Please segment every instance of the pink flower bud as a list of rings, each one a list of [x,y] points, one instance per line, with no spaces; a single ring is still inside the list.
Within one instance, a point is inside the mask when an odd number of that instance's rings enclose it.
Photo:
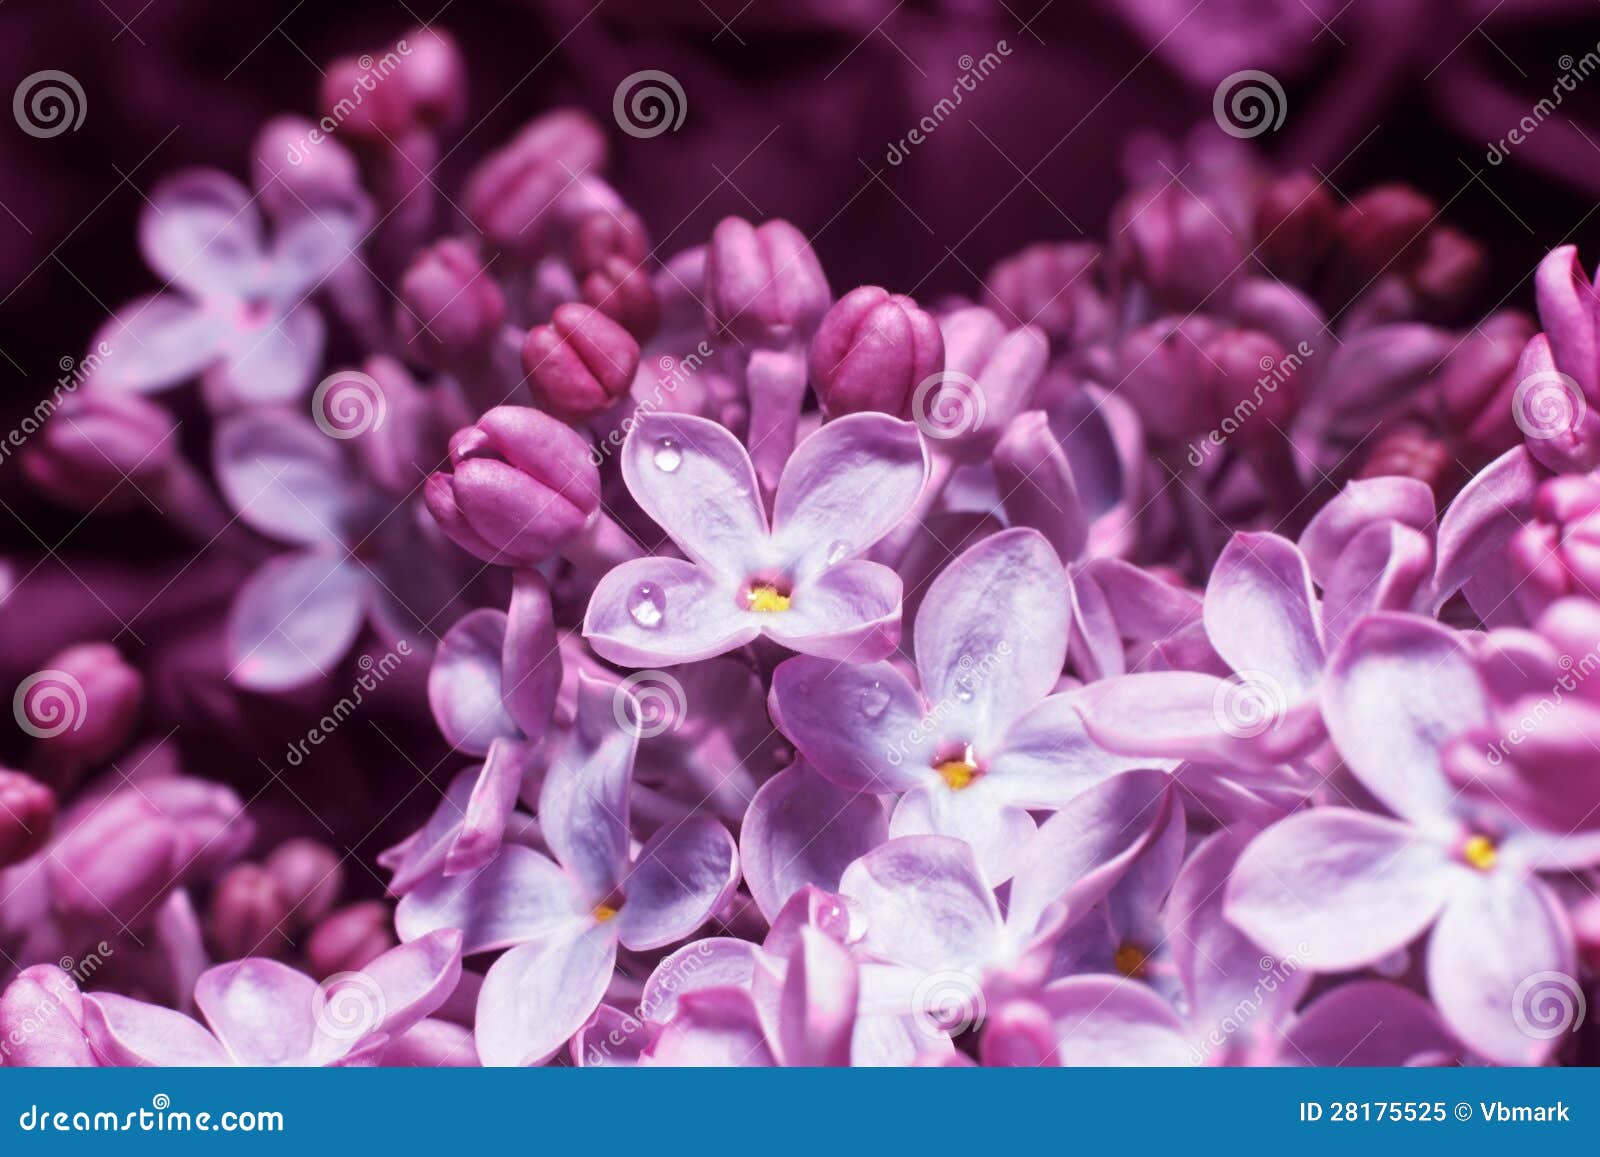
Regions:
[[[251,155],[253,186],[259,190],[263,206],[277,219],[291,218],[326,205],[355,205],[367,201],[356,159],[341,143],[307,119],[291,116],[278,116],[269,121],[258,134]]]
[[[452,471],[435,473],[425,485],[424,500],[446,534],[462,548],[488,562],[517,566],[535,566],[585,529],[600,509],[600,482],[588,445],[579,434],[552,416],[528,407],[501,406],[488,411],[476,424],[457,432],[451,441]]]
[[[1405,273],[1423,250],[1423,237],[1436,212],[1435,202],[1417,190],[1404,184],[1390,184],[1377,187],[1359,194],[1339,212],[1337,230],[1344,258],[1356,276],[1366,280],[1388,272]]]
[[[919,384],[940,373],[944,366],[944,340],[937,321],[910,298],[875,286],[862,286],[845,295],[825,314],[811,345],[811,375],[823,409],[831,417],[862,411],[879,411],[903,418],[910,417],[912,397]]]
[[[564,109],[544,116],[527,125],[513,140],[480,163],[467,182],[464,204],[468,215],[493,244],[525,258],[537,257],[547,246],[562,225],[555,203],[582,175],[603,166],[607,152],[604,134],[584,113]]]
[[[0,768],[0,869],[26,859],[42,848],[49,838],[55,821],[56,799],[50,788],[23,773]]]
[[[642,265],[637,264],[622,256],[611,256],[583,277],[581,291],[584,301],[608,316],[640,342],[648,341],[660,327],[661,306],[654,284]]]
[[[1516,368],[1521,351],[1534,332],[1531,320],[1519,312],[1505,311],[1490,316],[1463,337],[1431,384],[1426,396],[1429,413],[1449,438],[1457,454],[1470,465],[1485,463],[1516,444],[1522,436],[1514,420],[1513,396],[1517,383]]]
[[[1541,262],[1535,274],[1535,290],[1540,322],[1546,336],[1553,368],[1573,379],[1590,400],[1600,400],[1600,296],[1581,266],[1574,246],[1562,246],[1550,252]]]
[[[649,237],[642,220],[632,210],[624,209],[618,212],[599,211],[588,214],[575,225],[567,246],[567,260],[573,271],[580,278],[601,267],[611,258],[618,257],[634,265],[644,261],[650,249]]]
[[[164,409],[135,394],[88,389],[64,396],[62,403],[21,456],[22,468],[30,482],[53,499],[74,509],[131,509],[142,503],[141,491],[157,488],[161,475],[170,468],[177,453],[176,423]]]
[[[1422,427],[1403,423],[1372,440],[1356,476],[1365,479],[1393,476],[1415,478],[1427,484],[1441,497],[1453,487],[1451,483],[1457,471],[1448,447],[1438,437]]]
[[[23,702],[24,710],[31,710],[32,697],[52,687],[61,692],[54,704],[63,711],[38,739],[39,751],[46,764],[56,768],[78,768],[103,762],[124,746],[133,734],[144,700],[144,679],[140,672],[126,663],[116,648],[108,643],[85,643],[72,646],[48,658],[44,669],[50,677],[36,686]]]
[[[224,962],[252,956],[276,957],[287,945],[284,929],[288,906],[273,876],[258,865],[243,864],[230,869],[218,882],[211,898],[206,927],[207,941],[215,957]]]
[[[465,115],[467,99],[466,65],[460,48],[451,35],[436,27],[419,27],[409,30],[395,46],[398,53],[403,47],[402,62],[393,78],[403,87],[410,101],[412,116],[416,123],[429,128],[452,128],[459,124]]]
[[[808,337],[829,307],[830,293],[821,265],[803,234],[786,220],[774,219],[755,227],[743,219],[730,217],[720,222],[714,230],[706,261],[706,298],[712,323],[744,344],[779,346]]]
[[[396,944],[391,928],[392,912],[382,901],[366,901],[344,907],[323,920],[310,935],[304,949],[311,974],[322,980],[336,973],[359,970]]]
[[[53,963],[36,965],[22,970],[0,995],[0,1041],[6,1046],[0,1062],[17,1067],[97,1067],[83,1030],[83,997],[70,975]]]
[[[1338,206],[1334,197],[1319,178],[1310,173],[1296,172],[1279,177],[1267,183],[1256,206],[1255,229],[1257,252],[1268,268],[1281,277],[1295,281],[1305,281],[1319,267],[1334,243]]]
[[[332,122],[337,132],[359,140],[380,144],[403,137],[413,126],[411,100],[403,85],[377,66],[381,63],[370,54],[362,57],[341,57],[329,64],[320,85],[319,104],[323,122]]]
[[[488,274],[465,242],[449,238],[420,253],[402,277],[397,324],[407,342],[422,360],[439,369],[481,363],[488,358],[506,315],[505,299],[499,287]]]
[[[1244,445],[1260,445],[1283,441],[1300,399],[1299,362],[1290,359],[1276,340],[1258,331],[1231,329],[1219,333],[1206,344],[1205,354],[1218,370],[1215,425]]]
[[[1550,604],[1569,595],[1584,595],[1591,599],[1600,598],[1600,482],[1587,475],[1562,475],[1542,483],[1535,497],[1533,518],[1514,535],[1507,548],[1508,565],[1519,580],[1512,595],[1528,621],[1534,621]]]
[[[263,866],[273,879],[288,908],[288,918],[295,926],[309,926],[330,912],[344,888],[343,866],[339,856],[330,848],[309,838],[296,838],[281,844],[267,858]]]
[[[1106,336],[1111,326],[1110,308],[1098,284],[1102,255],[1098,246],[1086,243],[1040,244],[1033,245],[994,266],[986,280],[986,303],[1017,324],[1036,324],[1057,341],[1073,345]]]
[[[1179,319],[1168,318],[1152,322],[1129,333],[1118,343],[1114,379],[1122,383],[1117,393],[1135,408],[1150,438],[1158,444],[1177,445],[1213,428],[1216,417],[1219,382],[1218,368],[1201,352],[1218,330],[1216,322],[1202,315]]]
[[[1449,308],[1460,304],[1476,290],[1488,268],[1488,255],[1484,246],[1458,229],[1440,225],[1429,230],[1415,267],[1411,271],[1410,282],[1422,299],[1438,308]]]
[[[1125,198],[1114,213],[1113,224],[1117,262],[1127,275],[1148,285],[1161,302],[1172,308],[1188,308],[1199,305],[1242,270],[1243,245],[1218,209],[1178,184],[1169,184],[1153,190],[1136,192]]]
[[[533,398],[543,409],[568,422],[581,422],[610,408],[629,388],[639,365],[639,346],[630,334],[598,309],[571,303],[556,308],[549,324],[534,327],[527,334],[521,355]]]

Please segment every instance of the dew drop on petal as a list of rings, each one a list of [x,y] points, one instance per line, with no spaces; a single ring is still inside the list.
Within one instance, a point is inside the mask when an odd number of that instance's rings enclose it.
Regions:
[[[828,566],[836,565],[845,559],[851,552],[851,547],[849,543],[842,540],[836,540],[829,547],[826,558]]]
[[[669,437],[662,437],[657,441],[653,457],[653,462],[656,467],[664,472],[671,473],[677,470],[681,464],[683,455],[680,446],[676,439]]]
[[[863,688],[860,694],[860,707],[863,715],[869,719],[875,719],[881,716],[889,703],[891,696],[881,683],[875,682]]]
[[[658,585],[650,583],[642,583],[636,587],[632,595],[629,607],[630,616],[638,625],[647,629],[654,629],[660,626],[664,618],[665,600],[664,594]]]
[[[975,693],[970,678],[963,678],[957,682],[954,692],[955,698],[961,702],[967,703],[972,701]]]

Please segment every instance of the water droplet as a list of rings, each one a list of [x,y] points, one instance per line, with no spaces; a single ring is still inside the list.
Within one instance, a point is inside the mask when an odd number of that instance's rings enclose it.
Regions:
[[[829,547],[827,555],[827,563],[831,566],[840,563],[851,553],[851,546],[848,542],[841,540],[836,540]]]
[[[669,437],[663,437],[657,442],[653,457],[654,465],[664,472],[670,473],[676,471],[681,464],[683,455],[679,444],[676,439]]]
[[[879,682],[875,682],[863,688],[860,694],[860,705],[863,715],[869,719],[875,719],[882,715],[889,703],[891,698],[890,694]]]
[[[647,629],[656,629],[664,619],[665,599],[664,594],[659,586],[649,583],[642,583],[635,589],[629,608],[630,615],[637,624]]]
[[[954,690],[955,697],[963,703],[972,702],[975,693],[970,678],[964,678],[958,681]]]

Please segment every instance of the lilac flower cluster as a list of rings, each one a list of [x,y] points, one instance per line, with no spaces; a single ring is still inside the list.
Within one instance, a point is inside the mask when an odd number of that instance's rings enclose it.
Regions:
[[[1552,253],[1536,274],[1539,317],[1463,315],[1485,256],[1415,189],[1381,185],[1342,203],[1314,176],[1276,172],[1220,130],[1140,153],[1105,246],[1039,243],[998,264],[968,297],[923,302],[878,286],[837,287],[794,225],[727,218],[703,243],[664,253],[606,178],[607,135],[576,111],[539,116],[445,192],[434,179],[467,104],[461,53],[442,31],[415,31],[354,106],[351,60],[328,69],[321,126],[287,116],[262,128],[248,184],[217,170],[177,173],[151,192],[138,241],[162,289],[118,309],[91,341],[96,367],[18,457],[33,487],[84,516],[152,505],[228,592],[225,610],[197,600],[219,662],[188,666],[187,707],[225,730],[262,703],[293,720],[287,794],[342,780],[355,718],[383,695],[443,736],[449,781],[406,837],[371,860],[335,850],[317,807],[289,817],[240,793],[218,769],[185,769],[153,703],[177,677],[158,644],[134,664],[102,640],[50,655],[14,701],[32,762],[0,779],[0,1060],[21,1065],[1293,1065],[1583,1062],[1594,1049],[1584,1010],[1600,960],[1600,775],[1600,327],[1600,300],[1569,249]],[[403,743],[388,743],[395,774],[348,805],[370,827],[434,788]]]

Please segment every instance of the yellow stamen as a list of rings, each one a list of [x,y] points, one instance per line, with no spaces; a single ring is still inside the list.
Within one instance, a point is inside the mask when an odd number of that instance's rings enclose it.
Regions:
[[[1121,975],[1130,978],[1137,978],[1143,975],[1149,954],[1135,945],[1125,943],[1118,948],[1114,956],[1114,966]]]
[[[1495,866],[1498,854],[1495,844],[1489,837],[1482,835],[1474,835],[1467,839],[1462,847],[1462,857],[1471,866],[1481,871],[1487,872]]]
[[[979,768],[973,756],[972,750],[968,746],[961,755],[937,761],[933,767],[952,791],[958,791],[969,787],[979,774]]]
[[[752,611],[766,613],[787,611],[791,605],[791,597],[770,584],[756,584],[748,588],[745,597],[747,608]]]
[[[618,914],[619,908],[602,903],[595,906],[592,914],[598,923],[604,923],[614,918]]]

